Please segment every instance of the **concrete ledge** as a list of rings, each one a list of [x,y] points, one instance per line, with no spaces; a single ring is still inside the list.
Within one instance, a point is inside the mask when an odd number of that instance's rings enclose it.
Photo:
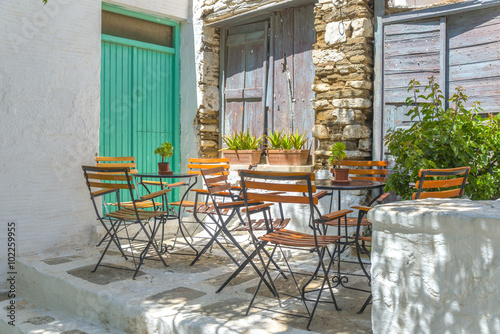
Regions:
[[[373,224],[372,265],[372,287],[373,297],[372,316],[374,333],[500,333],[500,291],[497,286],[500,272],[500,201],[477,201],[450,199],[429,199],[427,200],[405,201],[378,206],[369,212],[368,218]]]
[[[306,172],[310,173],[314,172],[314,165],[278,165],[262,164],[258,164],[255,170],[264,171],[289,172]],[[248,169],[249,165],[240,165],[230,164],[230,170],[235,171],[242,169]]]

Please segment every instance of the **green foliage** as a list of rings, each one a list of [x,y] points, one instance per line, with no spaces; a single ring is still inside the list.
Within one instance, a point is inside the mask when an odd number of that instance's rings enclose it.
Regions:
[[[173,154],[173,145],[168,142],[163,142],[159,147],[155,149],[154,154],[159,155],[162,157],[162,162],[164,162],[164,160],[170,158]]]
[[[338,142],[333,145],[332,146],[330,152],[330,158],[329,158],[331,165],[335,167],[335,165],[339,167],[339,169],[342,161],[347,155],[345,151],[346,147],[342,142]]]
[[[257,150],[263,139],[263,136],[258,137],[251,134],[250,133],[248,128],[247,131],[236,132],[230,135],[227,135],[222,138],[228,147],[221,150]]]
[[[42,0],[42,1],[44,4],[45,5],[46,4],[48,0]]]
[[[294,149],[299,150],[303,148],[307,142],[307,138],[305,138],[305,132],[301,134],[298,133],[298,131],[296,131],[295,134],[291,133],[288,136],[290,140],[292,143]]]
[[[270,149],[272,149],[277,150],[282,149],[282,144],[283,130],[278,132],[275,131],[270,134],[265,136],[268,141],[267,147]]]
[[[288,133],[284,134],[284,130],[278,132],[274,131],[270,135],[266,136],[268,143],[267,145],[269,149],[279,150],[283,149],[288,150],[294,149],[298,150],[302,149],[307,142],[307,138],[305,138],[305,133],[299,134],[297,130],[296,133]]]
[[[478,114],[482,110],[478,102],[474,102],[471,109],[466,109],[463,104],[468,100],[461,87],[457,88],[455,93],[449,101],[451,108],[444,110],[444,97],[438,85],[432,77],[422,93],[419,88],[420,83],[414,79],[410,82],[408,91],[413,91],[413,97],[407,98],[406,105],[411,108],[406,115],[417,121],[408,129],[401,129],[389,131],[385,138],[385,142],[395,160],[394,174],[391,175],[386,186],[386,191],[393,191],[404,199],[409,199],[414,190],[409,183],[418,181],[418,173],[420,169],[447,168],[470,166],[471,168],[465,192],[466,196],[475,200],[500,198],[500,115],[483,118]]]

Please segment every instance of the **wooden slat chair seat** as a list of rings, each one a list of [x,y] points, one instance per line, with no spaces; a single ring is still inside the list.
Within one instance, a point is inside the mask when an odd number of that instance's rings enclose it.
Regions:
[[[135,278],[144,260],[149,257],[148,252],[151,246],[164,265],[166,265],[160,250],[161,246],[157,245],[155,239],[156,234],[159,228],[166,220],[167,211],[155,211],[143,210],[139,208],[140,204],[147,201],[154,201],[157,197],[161,197],[171,191],[171,189],[165,189],[136,198],[135,194],[135,185],[132,174],[129,173],[131,167],[126,166],[109,165],[105,166],[82,166],[86,182],[97,217],[105,229],[108,241],[104,250],[100,258],[93,271],[96,271],[107,252],[111,243],[115,245],[126,260],[128,257],[124,252],[121,245],[123,239],[127,241],[131,249],[135,248],[131,245],[140,242],[146,245],[137,256],[133,251],[129,254],[134,260],[135,270],[133,278]],[[98,197],[113,193],[116,197],[116,210],[101,214],[102,208],[96,200]],[[120,198],[120,190],[126,190],[131,198],[132,207],[123,207]],[[129,233],[128,228],[131,225],[140,225],[139,232]],[[126,231],[126,236],[120,236],[119,233],[123,227]],[[143,240],[139,240],[140,235],[143,235]],[[149,224],[149,228],[145,227]]]
[[[314,182],[316,176],[312,173],[285,173],[247,170],[240,173],[243,200],[251,205],[246,208],[247,221],[251,222],[255,220],[257,224],[247,224],[251,234],[259,230],[261,226],[265,224],[266,234],[252,238],[256,249],[249,257],[250,261],[260,252],[259,258],[265,270],[247,310],[247,315],[251,308],[265,277],[269,277],[270,264],[274,263],[273,258],[277,248],[290,247],[310,253],[313,248],[318,257],[318,266],[317,271],[311,274],[311,279],[301,287],[297,286],[298,298],[303,302],[308,314],[307,330],[313,319],[315,311],[322,294],[323,290],[327,285],[331,296],[330,302],[338,309],[334,294],[329,281],[328,273],[331,267],[335,253],[330,254],[327,247],[340,241],[342,237],[334,235],[320,235],[315,222],[326,222],[322,217],[316,217],[317,213],[316,206],[323,192],[317,192]],[[281,217],[273,219],[271,209],[274,204],[282,204],[284,203],[299,206],[305,211],[308,218],[303,223],[312,228],[311,233],[307,233],[281,228],[280,224],[289,223],[291,219],[283,217],[283,211],[279,209]],[[322,284],[314,300],[310,300],[306,298],[308,284],[312,281],[313,276],[322,279]],[[342,212],[332,213],[323,216],[342,218],[351,210],[346,210]],[[288,264],[294,258],[290,258],[285,262],[293,279],[287,282],[296,281],[294,271]],[[274,279],[270,279],[274,294],[279,300],[279,293],[274,285]],[[241,272],[244,263],[233,274],[225,284]],[[257,219],[252,219],[253,214],[263,215],[264,223]],[[305,303],[309,301],[315,302],[311,312]],[[326,253],[331,255],[330,261],[324,261]],[[271,253],[267,252],[267,245],[273,245]],[[284,275],[277,265],[274,264],[280,275]],[[256,203],[263,202],[261,205],[252,205]],[[292,315],[298,315],[294,313],[286,313]],[[285,253],[281,254],[286,258]],[[257,225],[258,229],[254,229]]]
[[[361,180],[378,181],[385,182],[387,179],[388,171],[387,167],[389,162],[385,161],[369,161],[343,160],[341,165],[349,167],[349,178],[355,180]]]

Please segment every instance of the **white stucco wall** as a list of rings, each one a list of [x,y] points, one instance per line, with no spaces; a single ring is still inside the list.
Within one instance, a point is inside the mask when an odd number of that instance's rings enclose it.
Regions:
[[[373,295],[372,316],[373,334],[398,333],[500,333],[500,291],[498,281],[500,274],[500,201],[477,201],[450,199],[429,199],[427,200],[406,201],[377,206],[369,212],[368,218],[373,224],[372,263],[372,291]]]
[[[99,147],[101,8],[101,0],[50,0],[44,7],[40,1],[2,0],[0,4],[0,101],[0,186],[0,282],[4,283],[7,270],[7,222],[16,222],[16,257],[70,244],[74,248],[89,242],[91,228],[97,224],[80,166],[84,164],[93,164],[93,158]],[[194,133],[192,122],[196,108],[196,102],[192,98],[195,92],[192,24],[186,21],[190,14],[190,0],[152,1],[121,0],[109,2],[130,9],[173,19],[181,22],[181,108],[182,130],[182,155],[193,147]],[[189,94],[187,98],[183,99],[185,92]]]

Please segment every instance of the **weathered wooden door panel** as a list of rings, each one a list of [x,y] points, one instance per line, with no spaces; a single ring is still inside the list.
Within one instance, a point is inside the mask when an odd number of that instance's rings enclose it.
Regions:
[[[464,88],[469,100],[466,105],[469,106],[476,101],[480,101],[486,113],[495,113],[500,112],[500,6],[470,13],[450,16],[447,21],[448,53],[449,68],[448,79],[449,91],[451,95],[459,85]]]
[[[103,35],[101,51],[102,60],[101,71],[101,111],[100,144],[99,155],[104,156],[135,156],[139,171],[144,172],[153,172],[157,170],[158,157],[153,154],[154,150],[161,142],[168,141],[174,144],[178,142],[180,135],[179,126],[175,124],[174,73],[175,69],[173,48],[154,46],[150,49],[146,48],[144,43],[111,36]],[[171,161],[173,169],[177,169],[179,158],[178,149]],[[124,194],[123,200],[127,199],[129,195]]]
[[[271,107],[272,123],[272,129],[280,130],[305,132],[311,146],[313,144],[312,129],[314,125],[314,111],[311,106],[314,98],[314,93],[311,88],[314,81],[315,69],[312,60],[312,47],[316,40],[316,33],[314,27],[314,13],[313,6],[288,9],[274,15],[274,67],[273,71],[274,91],[274,99]]]
[[[434,76],[436,81],[441,84],[441,88],[447,97],[453,95],[456,87],[461,86],[469,97],[468,107],[478,99],[486,113],[500,113],[500,5],[486,9],[470,11],[459,14],[455,14],[425,21],[414,21],[406,23],[384,25],[383,122],[383,136],[390,129],[413,124],[404,114],[407,110],[403,103],[408,95],[407,83],[414,78],[426,85],[430,76]]]
[[[225,81],[224,86],[224,134],[249,129],[254,135],[264,135],[264,122],[265,88],[267,72],[267,23],[257,23],[238,27],[228,30],[226,45]]]

